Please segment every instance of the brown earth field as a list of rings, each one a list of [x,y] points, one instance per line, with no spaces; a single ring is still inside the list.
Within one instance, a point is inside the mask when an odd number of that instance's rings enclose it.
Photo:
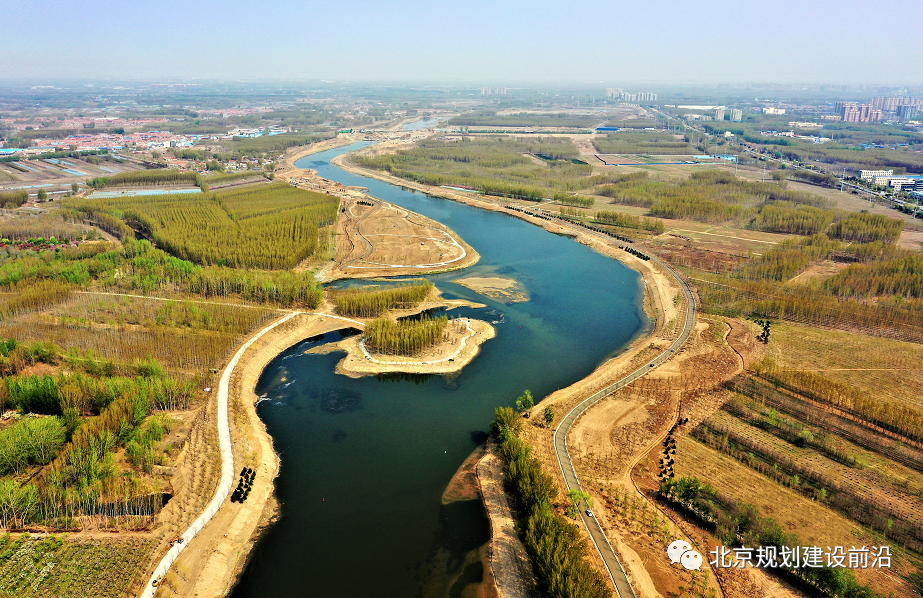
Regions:
[[[336,238],[336,255],[334,263],[323,268],[322,275],[325,280],[369,278],[432,273],[465,268],[474,264],[480,259],[480,255],[455,233],[440,223],[365,194],[358,196],[352,195],[343,197]]]
[[[787,530],[796,531],[803,546],[872,546],[891,545],[894,556],[892,570],[856,569],[855,574],[860,582],[872,585],[879,594],[886,596],[892,592],[896,595],[910,597],[915,595],[901,577],[915,570],[905,552],[879,534],[851,520],[834,510],[793,490],[786,488],[745,466],[731,457],[723,454],[691,438],[683,437],[677,441],[675,472],[678,477],[694,476],[712,485],[720,492],[732,495],[742,502],[753,504],[761,513],[774,519]],[[709,534],[701,533],[707,537],[707,551],[721,544]],[[646,483],[652,492],[653,483]]]

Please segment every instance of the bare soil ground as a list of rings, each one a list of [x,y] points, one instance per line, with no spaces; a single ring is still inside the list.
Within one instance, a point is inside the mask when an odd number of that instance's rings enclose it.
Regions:
[[[923,408],[923,369],[919,368],[923,360],[923,345],[879,337],[870,337],[859,333],[816,328],[790,323],[781,322],[773,326],[767,355],[783,367],[814,372],[826,378],[847,384],[867,393],[885,400],[903,403]]]
[[[336,257],[334,263],[323,270],[324,280],[334,280],[342,278],[365,278],[426,273],[464,268],[474,264],[480,259],[479,254],[450,229],[435,221],[364,194],[352,194],[344,197],[336,237]]]
[[[694,476],[711,484],[720,492],[735,496],[738,500],[755,505],[760,512],[775,519],[784,529],[796,531],[803,545],[812,546],[877,546],[889,544],[888,540],[823,505],[776,483],[733,459],[690,438],[681,438],[677,444],[675,472],[678,477]],[[858,581],[873,584],[881,596],[892,593],[910,598],[913,594],[908,585],[898,576],[913,572],[904,552],[892,546],[895,556],[892,570],[860,569],[855,570]],[[709,550],[718,544],[712,538]]]

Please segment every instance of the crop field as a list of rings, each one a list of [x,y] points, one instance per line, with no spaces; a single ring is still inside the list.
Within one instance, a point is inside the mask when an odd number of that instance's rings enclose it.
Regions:
[[[82,598],[87,596],[121,598],[132,588],[133,576],[145,562],[154,544],[149,539],[135,538],[97,540],[86,538],[72,539],[62,535],[32,535],[26,534],[14,536],[7,534],[0,539],[0,596],[31,598]]]
[[[329,236],[321,230],[335,222],[338,204],[336,198],[279,183],[231,190],[210,194],[155,196],[77,200],[67,203],[71,207],[89,215],[101,212],[120,218],[168,252],[180,258],[201,264],[248,268],[275,269],[292,268],[321,249]]]
[[[759,513],[772,518],[785,530],[796,533],[802,545],[833,546],[878,546],[890,543],[894,557],[891,575],[882,575],[870,569],[856,569],[855,573],[860,582],[871,586],[882,595],[895,594],[908,597],[912,595],[907,585],[898,575],[905,575],[914,571],[920,566],[920,556],[895,545],[880,533],[859,524],[820,501],[814,500],[778,483],[734,459],[691,438],[680,438],[677,444],[674,470],[677,477],[693,476],[713,486],[719,494],[733,497],[741,503],[754,505]]]
[[[692,155],[697,153],[694,147],[684,140],[682,136],[676,136],[663,132],[630,132],[620,131],[607,134],[605,137],[599,136],[592,141],[599,154],[630,154],[667,155]]]
[[[923,348],[920,344],[885,338],[871,338],[865,335],[836,330],[820,329],[786,322],[774,327],[772,335],[780,342],[770,344],[767,354],[782,368],[808,371],[837,382],[847,384],[865,393],[874,394],[877,398],[902,403],[923,409],[923,395],[920,391],[923,386]]]

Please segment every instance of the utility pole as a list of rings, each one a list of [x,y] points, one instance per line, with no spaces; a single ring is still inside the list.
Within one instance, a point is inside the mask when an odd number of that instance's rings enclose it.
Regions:
[[[765,170],[766,166],[764,161],[762,173],[762,178],[761,182],[765,183]]]

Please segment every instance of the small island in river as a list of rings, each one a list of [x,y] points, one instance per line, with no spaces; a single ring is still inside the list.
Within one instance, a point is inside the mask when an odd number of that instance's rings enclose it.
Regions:
[[[437,344],[415,355],[410,356],[381,353],[366,347],[364,335],[355,335],[335,343],[330,343],[308,350],[307,353],[327,353],[337,351],[344,351],[348,354],[337,365],[337,373],[353,377],[396,372],[426,374],[442,374],[459,372],[475,358],[479,351],[479,346],[496,335],[495,328],[485,321],[468,318],[456,318],[448,322],[443,340]]]
[[[523,302],[529,301],[528,294],[519,282],[510,278],[497,276],[485,277],[472,276],[453,281],[479,294],[508,303]]]

